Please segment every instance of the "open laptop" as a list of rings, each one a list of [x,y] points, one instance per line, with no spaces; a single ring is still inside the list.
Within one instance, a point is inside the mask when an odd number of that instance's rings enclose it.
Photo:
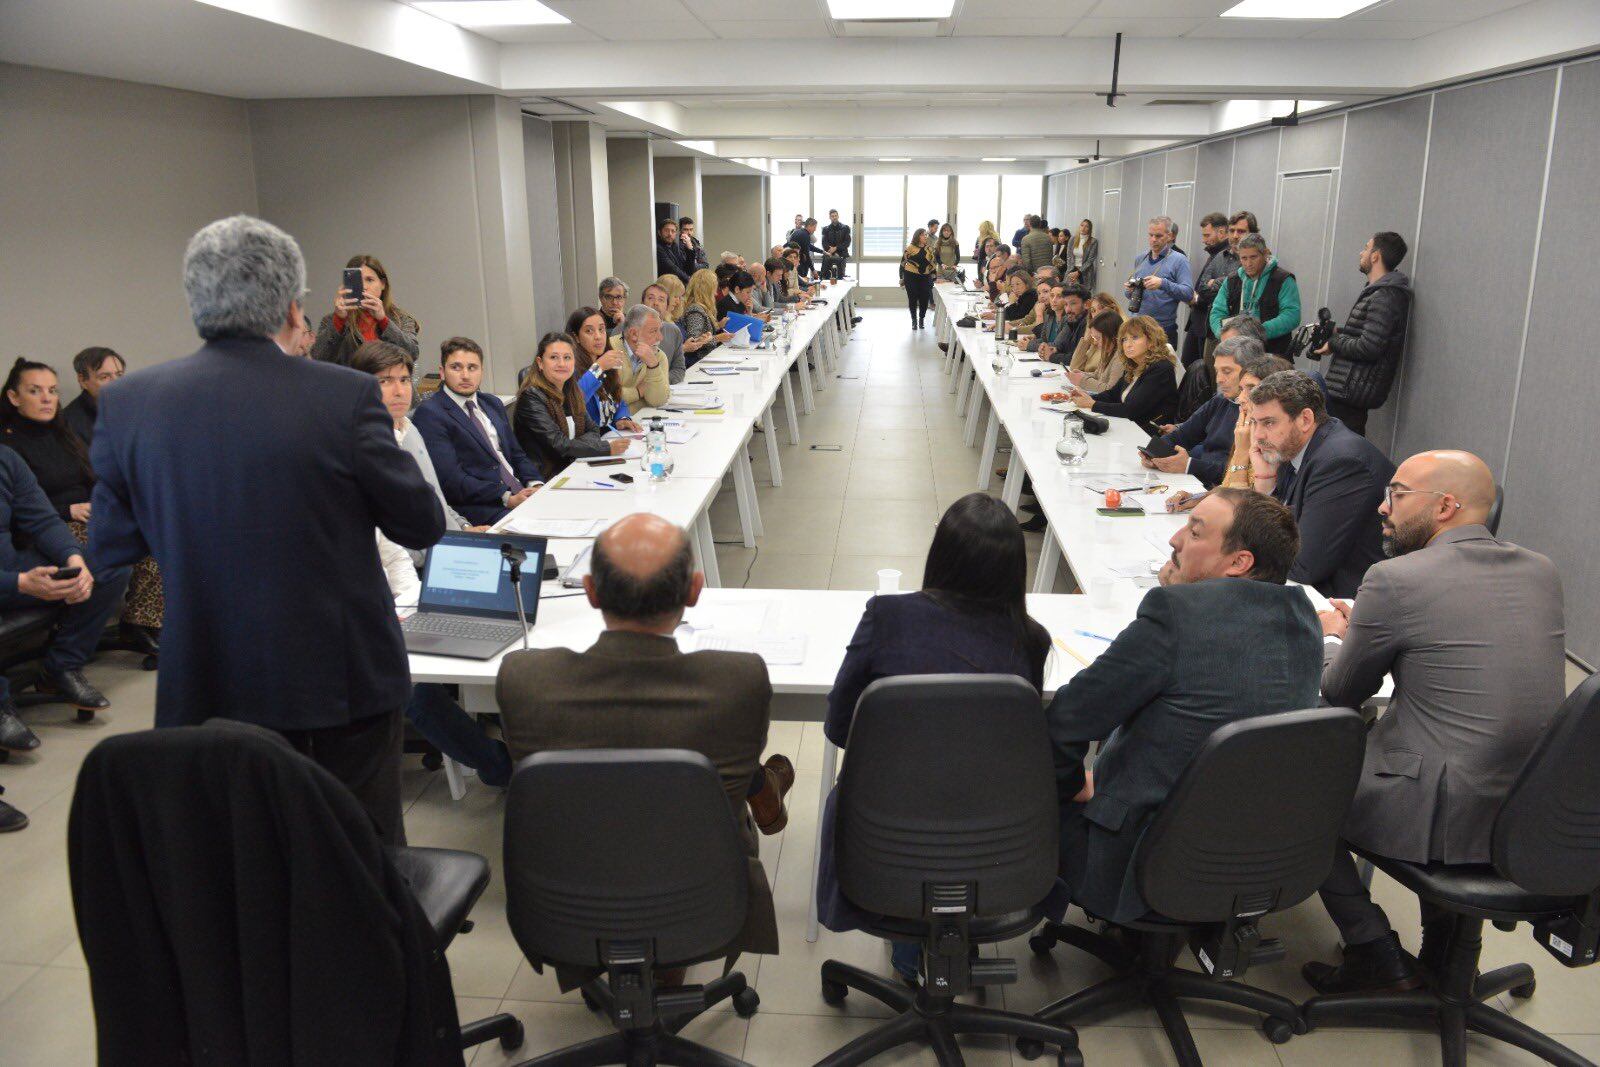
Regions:
[[[546,545],[545,538],[504,534],[449,532],[426,553],[418,611],[401,624],[409,652],[485,660],[493,657],[522,636],[508,562],[503,558],[502,545],[513,545],[527,554],[522,567],[523,608],[530,627],[536,618]]]

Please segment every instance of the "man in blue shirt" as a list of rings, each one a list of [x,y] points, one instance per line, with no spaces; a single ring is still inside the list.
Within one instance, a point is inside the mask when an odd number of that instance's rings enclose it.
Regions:
[[[1191,266],[1185,254],[1173,247],[1176,232],[1173,220],[1165,215],[1150,219],[1148,227],[1149,252],[1140,255],[1136,261],[1132,278],[1126,287],[1130,297],[1130,313],[1147,315],[1161,324],[1175,350],[1178,342],[1176,319],[1178,306],[1187,304],[1194,292]]]
[[[1199,479],[1209,490],[1222,482],[1234,445],[1242,367],[1265,353],[1261,343],[1252,337],[1236,336],[1218,344],[1213,355],[1216,393],[1187,420],[1166,433],[1162,439],[1178,447],[1172,456],[1142,459],[1142,465],[1167,473],[1189,473]]]

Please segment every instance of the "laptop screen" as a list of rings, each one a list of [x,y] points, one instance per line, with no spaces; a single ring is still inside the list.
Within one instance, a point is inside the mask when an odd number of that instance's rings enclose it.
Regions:
[[[510,580],[510,564],[502,557],[502,545],[511,544],[527,553],[522,567],[523,605],[529,625],[535,622],[546,543],[545,538],[461,532],[448,532],[427,552],[418,611],[455,613],[511,620],[517,617],[516,601]]]

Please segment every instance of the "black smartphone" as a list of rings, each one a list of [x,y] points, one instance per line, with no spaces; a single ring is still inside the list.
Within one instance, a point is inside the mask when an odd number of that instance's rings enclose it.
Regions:
[[[594,467],[599,467],[621,465],[627,462],[626,458],[619,457],[601,460],[591,461],[590,465]]]
[[[1152,437],[1147,444],[1136,449],[1142,457],[1153,459],[1170,457],[1176,453],[1176,446],[1162,437]]]
[[[348,300],[359,303],[364,293],[364,283],[361,268],[344,268],[342,285]]]
[[[51,577],[55,580],[72,580],[77,578],[81,573],[81,567],[75,567],[57,568]]]
[[[1134,507],[1125,507],[1111,508],[1101,507],[1096,509],[1096,514],[1109,517],[1132,517],[1146,515],[1145,509]]]
[[[625,484],[631,484],[634,480],[631,475],[624,473],[618,473],[608,476],[614,481]]]

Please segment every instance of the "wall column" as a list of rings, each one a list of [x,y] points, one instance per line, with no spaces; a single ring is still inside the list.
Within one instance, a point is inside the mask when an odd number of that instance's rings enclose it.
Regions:
[[[694,219],[700,231],[697,235],[704,241],[701,159],[697,157],[656,157],[653,162],[655,185],[655,200],[678,203],[682,214]],[[716,252],[708,252],[708,256],[714,257]]]
[[[637,300],[644,286],[655,278],[654,194],[653,152],[650,140],[642,137],[614,137],[605,142],[608,162],[611,232],[612,272],[630,287],[630,300]]]
[[[575,307],[594,303],[598,280],[614,273],[613,260],[609,165],[604,127],[588,122],[558,122],[553,124],[553,142],[563,275],[563,290]]]

